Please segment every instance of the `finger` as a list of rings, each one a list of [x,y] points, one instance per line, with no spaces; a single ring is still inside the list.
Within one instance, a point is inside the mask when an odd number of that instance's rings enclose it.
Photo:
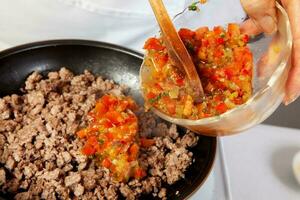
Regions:
[[[241,0],[242,5],[247,14],[249,15],[252,20],[252,25],[256,26],[257,30],[257,32],[264,32],[268,34],[271,34],[277,31],[277,23],[275,5],[275,0]]]
[[[286,86],[286,94],[285,99],[284,101],[286,105],[292,102],[298,98],[300,94],[300,25],[299,27],[300,21],[300,1],[298,0],[282,0],[283,5],[288,13],[291,25],[293,37],[293,43],[292,64],[292,68],[291,68]]]
[[[293,47],[292,62],[292,67],[289,73],[288,79],[286,85],[286,95],[284,101],[285,104],[287,105],[293,102],[299,97],[300,93],[300,39],[294,41]]]
[[[253,20],[254,19],[249,18],[251,19],[249,19],[242,23],[240,27],[242,32],[243,33],[244,33],[250,36],[254,36],[260,34],[262,32],[260,28],[258,28],[258,27]]]

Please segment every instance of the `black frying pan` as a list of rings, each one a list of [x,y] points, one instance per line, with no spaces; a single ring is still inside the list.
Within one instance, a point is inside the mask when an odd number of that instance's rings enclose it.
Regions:
[[[23,87],[26,77],[35,70],[37,70],[45,74],[51,71],[57,70],[63,67],[67,67],[75,73],[82,73],[85,68],[96,74],[101,75],[106,78],[111,79],[118,83],[126,84],[130,89],[129,94],[135,98],[141,105],[143,102],[139,89],[139,68],[142,62],[143,55],[131,50],[121,47],[115,45],[92,41],[80,40],[54,40],[34,43],[23,45],[0,52],[0,97],[14,93],[20,93],[19,88]],[[215,158],[216,150],[216,138],[201,136],[197,146],[191,149],[194,155],[195,161],[188,169],[185,175],[185,179],[180,180],[171,186],[166,186],[168,199],[185,199],[191,196],[202,184],[210,173]],[[143,199],[152,199],[151,195],[140,198]],[[185,129],[181,128],[179,132],[183,133]],[[7,199],[8,197],[0,194],[0,200],[1,196]],[[180,192],[176,196],[176,191]]]

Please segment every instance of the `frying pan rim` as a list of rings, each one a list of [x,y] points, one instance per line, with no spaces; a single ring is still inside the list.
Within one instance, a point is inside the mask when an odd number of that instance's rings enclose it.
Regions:
[[[2,59],[8,56],[26,51],[40,48],[44,47],[48,47],[52,46],[53,47],[58,46],[71,45],[69,46],[76,45],[95,47],[98,47],[113,50],[127,54],[142,59],[144,55],[142,53],[132,49],[122,46],[106,42],[97,41],[93,40],[77,39],[57,39],[53,40],[45,40],[39,41],[23,44],[5,49],[1,51],[0,52],[0,59]]]

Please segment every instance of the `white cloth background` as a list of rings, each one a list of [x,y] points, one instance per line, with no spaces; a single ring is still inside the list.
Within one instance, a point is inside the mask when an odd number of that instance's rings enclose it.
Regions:
[[[65,38],[77,38],[104,41],[121,45],[140,50],[146,38],[157,33],[157,25],[149,5],[148,0],[54,0],[0,0],[0,47],[13,46],[34,41],[43,40]],[[184,19],[178,20],[180,24],[188,25],[192,21],[205,25],[211,25],[224,24],[231,21],[240,22],[244,14],[238,0],[208,0],[208,3],[202,7],[201,11],[196,20]],[[183,10],[185,6],[190,4],[191,0],[164,0],[170,15],[173,16]]]

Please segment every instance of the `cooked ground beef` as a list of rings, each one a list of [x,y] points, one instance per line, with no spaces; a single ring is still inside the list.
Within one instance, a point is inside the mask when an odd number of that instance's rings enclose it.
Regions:
[[[75,136],[75,132],[79,129],[86,126],[88,121],[87,114],[94,106],[97,99],[106,93],[123,94],[125,87],[116,84],[110,80],[104,80],[100,77],[96,77],[87,71],[80,75],[76,76],[64,68],[57,72],[50,72],[47,79],[43,79],[39,73],[35,72],[29,76],[22,90],[24,94],[7,96],[0,99],[0,192],[13,194],[15,199],[117,199],[119,194],[128,199],[137,199],[142,193],[151,193],[159,198],[166,199],[166,189],[161,187],[163,182],[171,184],[184,177],[184,172],[192,162],[192,153],[186,149],[196,144],[199,138],[189,131],[183,138],[179,137],[176,126],[162,123],[150,112],[146,113],[141,109],[137,114],[139,118],[140,135],[155,138],[156,144],[146,149],[142,149],[139,158],[141,165],[147,169],[148,176],[141,180],[131,180],[127,183],[117,183],[112,180],[107,169],[99,167],[93,160],[81,154],[82,142]]]

